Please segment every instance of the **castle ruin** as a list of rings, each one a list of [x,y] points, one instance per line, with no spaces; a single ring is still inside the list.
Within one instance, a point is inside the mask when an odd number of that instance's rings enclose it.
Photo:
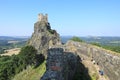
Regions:
[[[30,40],[29,40],[28,44],[33,46],[34,47],[35,47],[38,52],[38,54],[40,53],[44,54],[47,58],[46,59],[46,71],[43,76],[42,76],[40,80],[72,80],[74,75],[77,70],[77,69],[80,60],[76,57],[78,57],[84,60],[89,60],[93,59],[95,62],[100,68],[101,71],[101,68],[104,72],[105,76],[106,76],[110,79],[108,80],[120,80],[120,56],[118,53],[114,53],[110,51],[102,49],[103,48],[96,47],[89,44],[79,42],[69,41],[64,45],[61,45],[60,37],[58,33],[56,31],[56,34],[50,32],[54,30],[52,30],[49,23],[48,22],[48,16],[47,14],[43,15],[44,14],[38,14],[38,21],[35,23],[34,28],[34,32]],[[83,70],[83,65],[81,69],[82,72]],[[86,80],[88,80],[87,78]],[[85,69],[86,71],[86,68]]]
[[[43,15],[41,12],[39,15],[38,13],[38,21],[41,22],[41,21],[48,22],[48,14]]]
[[[77,59],[76,55],[75,55],[72,53],[68,52],[64,52],[64,49],[62,48],[50,48],[48,51],[47,56],[48,54],[46,62],[46,71],[43,76],[42,76],[40,80],[73,80],[73,76],[75,73],[77,66]]]

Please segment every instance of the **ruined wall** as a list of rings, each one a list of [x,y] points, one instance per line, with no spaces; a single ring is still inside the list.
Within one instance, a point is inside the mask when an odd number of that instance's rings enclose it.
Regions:
[[[89,44],[76,42],[72,41],[68,41],[66,44],[66,51],[70,51],[75,53],[79,55],[81,57],[87,56],[89,59],[92,59],[100,66],[101,70],[102,68],[105,74],[106,75],[108,76],[110,80],[120,80],[120,57],[119,53],[117,53],[107,50],[94,46]]]
[[[41,12],[39,15],[38,13],[38,21],[39,21],[42,22],[40,21],[48,22],[48,15],[47,14],[43,15]]]
[[[39,80],[72,80],[73,77],[75,73],[77,65],[77,57],[72,53],[68,52],[64,52],[62,48],[52,48],[48,50],[46,64],[46,71],[42,78]]]

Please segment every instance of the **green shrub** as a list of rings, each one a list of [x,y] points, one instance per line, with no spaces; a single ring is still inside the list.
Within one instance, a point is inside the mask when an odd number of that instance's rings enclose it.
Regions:
[[[41,54],[37,54],[37,52],[35,48],[31,46],[27,46],[23,47],[18,55],[6,56],[0,56],[0,79],[3,80],[11,80],[12,77],[16,74],[17,74],[23,70],[27,68],[27,66],[31,65],[35,67],[35,68],[41,64],[44,60],[45,59],[43,55]]]
[[[91,42],[93,43],[89,43],[96,46],[101,47],[105,49],[110,50],[115,52],[120,53],[120,46],[116,46],[108,45],[103,45],[95,42]]]
[[[69,40],[80,42],[83,42],[83,40],[82,40],[78,37],[74,36],[74,37]]]
[[[109,50],[114,51],[118,53],[120,53],[120,46],[113,46],[103,45],[102,47]]]
[[[47,30],[52,34],[57,33],[55,32],[57,31],[53,30],[49,29],[51,30]]]
[[[102,46],[99,44],[99,43],[94,42],[90,43],[90,44],[100,47]]]

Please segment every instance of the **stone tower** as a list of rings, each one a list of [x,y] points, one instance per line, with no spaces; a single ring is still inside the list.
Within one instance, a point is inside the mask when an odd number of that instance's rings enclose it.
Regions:
[[[48,22],[48,14],[43,15],[41,12],[39,15],[38,13],[38,21],[41,22],[41,21]]]

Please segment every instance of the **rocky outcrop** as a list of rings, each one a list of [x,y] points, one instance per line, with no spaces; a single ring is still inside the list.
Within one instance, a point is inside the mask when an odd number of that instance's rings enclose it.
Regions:
[[[46,66],[46,71],[42,78],[40,79],[43,80],[72,80],[73,77],[75,73],[77,65],[77,56],[72,53],[68,52],[64,52],[62,48],[52,48],[48,50]]]
[[[31,45],[37,49],[38,53],[42,53],[43,54],[47,57],[46,66],[47,69],[45,73],[41,79],[42,80],[72,80],[73,77],[76,70],[76,67],[78,67],[77,63],[78,59],[76,55],[79,55],[79,58],[84,59],[88,59],[93,61],[97,64],[99,65],[100,69],[104,71],[105,75],[107,75],[108,76],[110,80],[119,80],[120,78],[120,55],[111,51],[106,50],[99,47],[94,46],[86,43],[80,42],[68,41],[65,45],[61,45],[60,37],[58,33],[54,30],[51,29],[50,24],[48,21],[48,15],[39,14],[38,16],[38,20],[34,25],[34,33],[33,33],[31,38],[28,42],[28,45]]]
[[[87,56],[87,59],[93,60],[100,68],[100,69],[104,71],[105,75],[107,75],[110,80],[120,80],[120,57],[119,53],[117,53],[107,50],[103,49],[99,47],[95,46],[85,43],[70,41],[68,41],[65,46],[66,46],[65,49],[66,51],[70,51],[80,56],[81,58],[86,59]]]
[[[43,14],[39,14],[38,16],[38,20],[34,25],[34,33],[33,33],[31,38],[28,42],[28,45],[31,45],[37,49],[38,53],[42,53],[42,54],[46,55],[47,51],[51,46],[56,45],[60,45],[61,43],[59,34],[54,30],[52,30],[49,22],[48,21],[47,13],[45,16]]]

